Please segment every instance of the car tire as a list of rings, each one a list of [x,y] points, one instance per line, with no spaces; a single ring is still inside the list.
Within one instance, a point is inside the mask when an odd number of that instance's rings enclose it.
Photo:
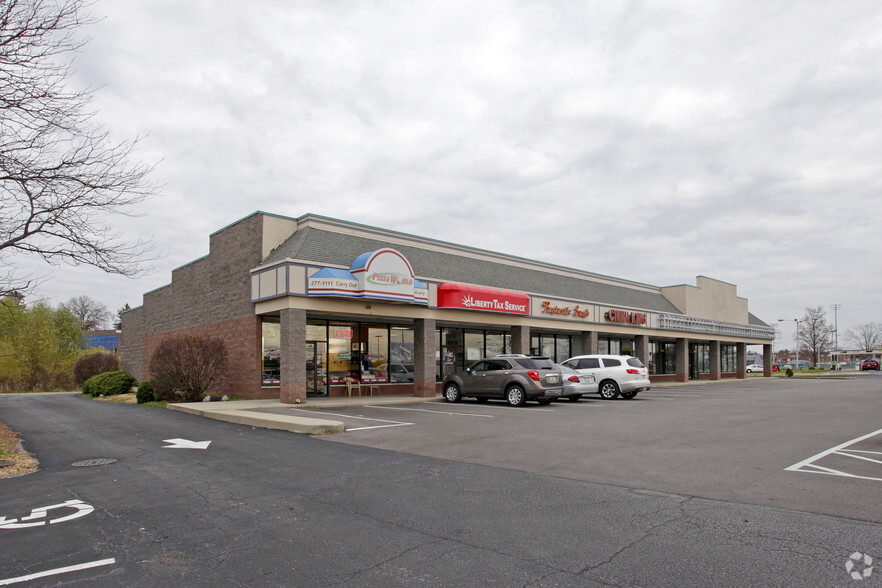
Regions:
[[[461,392],[459,388],[456,384],[449,384],[445,386],[444,392],[444,396],[447,402],[455,403],[461,401],[462,397]]]
[[[626,392],[620,392],[620,396],[625,399],[632,399],[638,394],[639,390],[632,390],[634,391]]]
[[[613,380],[606,380],[601,382],[598,391],[601,397],[606,400],[611,400],[616,399],[620,393],[619,385]]]
[[[571,395],[573,396],[568,396],[568,400],[571,402],[578,402],[582,397],[582,395]]]
[[[522,407],[526,402],[526,395],[524,389],[519,385],[516,384],[509,387],[506,391],[506,400],[509,405],[513,407]]]
[[[551,404],[553,400],[552,398],[541,398],[537,399],[538,404],[542,406],[547,406]]]

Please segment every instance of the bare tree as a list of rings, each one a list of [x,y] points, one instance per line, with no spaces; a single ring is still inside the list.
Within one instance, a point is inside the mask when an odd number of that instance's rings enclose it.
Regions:
[[[874,350],[882,344],[882,325],[873,322],[860,325],[852,329],[847,330],[845,336],[848,341],[858,349],[870,352]]]
[[[126,240],[101,219],[108,214],[131,215],[133,206],[153,194],[157,188],[145,178],[152,167],[130,161],[138,140],[110,143],[106,127],[93,123],[94,113],[89,110],[93,91],[67,88],[74,71],[69,55],[83,45],[74,34],[91,19],[83,15],[84,0],[0,0],[0,266],[13,269],[12,257],[16,254],[35,255],[50,263],[90,264],[107,272],[134,277],[145,273],[144,258],[150,243]],[[8,270],[0,276],[0,295],[33,287],[33,279]]]
[[[812,364],[816,366],[820,360],[820,356],[828,351],[830,344],[829,338],[831,329],[827,322],[824,310],[822,306],[812,308],[807,308],[803,317],[799,322],[799,339],[798,344],[802,350],[810,354]]]
[[[106,327],[107,323],[112,316],[105,305],[87,296],[83,295],[71,298],[68,302],[63,305],[76,317],[80,320],[83,331],[89,331],[102,329]]]

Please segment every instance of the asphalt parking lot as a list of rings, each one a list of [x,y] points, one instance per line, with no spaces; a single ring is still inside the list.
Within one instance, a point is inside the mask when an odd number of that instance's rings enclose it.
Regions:
[[[531,402],[524,408],[512,408],[499,401],[481,404],[468,399],[456,404],[431,402],[407,406],[360,406],[333,411],[315,410],[296,411],[344,421],[346,433],[318,437],[329,442],[345,443],[571,479],[736,502],[782,507],[881,522],[882,466],[882,378],[875,374],[844,378],[807,379],[759,378],[659,388],[641,393],[633,400],[604,401],[594,396],[577,403],[557,402],[545,408]]]

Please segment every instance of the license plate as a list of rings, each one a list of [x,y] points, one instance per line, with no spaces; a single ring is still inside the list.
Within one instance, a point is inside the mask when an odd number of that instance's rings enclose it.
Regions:
[[[549,375],[548,377],[547,375],[547,382],[552,383],[557,383],[558,381],[558,377],[553,375]]]

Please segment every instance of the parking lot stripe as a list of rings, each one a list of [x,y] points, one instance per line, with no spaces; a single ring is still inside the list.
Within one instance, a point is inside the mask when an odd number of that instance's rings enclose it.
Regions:
[[[882,429],[881,429],[874,432],[846,442],[830,449],[826,450],[798,463],[785,468],[785,471],[796,471],[805,466],[809,465],[813,462],[838,451],[846,448],[861,441],[871,438],[882,433]]]
[[[394,407],[380,406],[369,406],[372,408],[388,410],[411,411],[433,413],[454,416],[472,416],[486,418],[496,418],[492,415],[479,414],[469,413],[463,413],[433,410],[409,408]]]
[[[821,466],[813,463],[829,455],[837,455],[859,459],[876,463],[882,463],[881,461],[853,454],[855,453],[871,453],[875,454],[878,452],[874,452],[855,450],[846,450],[847,447],[878,435],[882,433],[882,429],[846,442],[786,468],[785,471],[796,471],[808,473],[815,473],[839,476],[876,481],[882,481],[882,478],[863,476],[848,473]]]
[[[93,568],[107,565],[111,565],[115,563],[115,558],[111,558],[92,562],[45,571],[14,578],[0,579],[0,586],[10,585],[16,583],[24,582],[40,578]]]
[[[344,429],[344,432],[348,432],[365,430],[374,429],[396,427],[412,425],[415,423],[412,423],[401,422],[396,424],[380,425],[371,426],[354,428],[348,428]]]

